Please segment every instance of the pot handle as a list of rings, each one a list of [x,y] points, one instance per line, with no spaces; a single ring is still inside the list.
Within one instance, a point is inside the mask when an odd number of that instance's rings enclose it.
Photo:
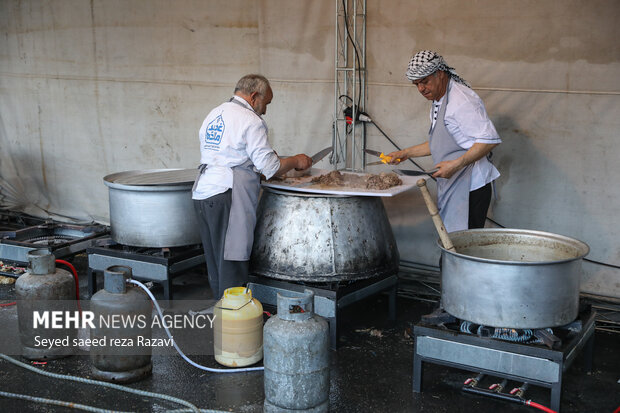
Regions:
[[[435,203],[432,199],[429,191],[426,185],[426,179],[421,179],[417,180],[417,185],[420,189],[427,207],[432,218],[433,222],[445,249],[449,251],[456,252],[456,251],[449,237]]]

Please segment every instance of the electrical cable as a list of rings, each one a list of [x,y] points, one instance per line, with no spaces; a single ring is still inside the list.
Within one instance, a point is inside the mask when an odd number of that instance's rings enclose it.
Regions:
[[[209,409],[199,409],[199,413],[230,413],[230,411],[225,411]],[[186,409],[176,409],[174,410],[166,410],[166,413],[181,413],[192,412],[192,410]]]
[[[29,395],[5,392],[0,390],[0,397],[3,397],[30,401],[38,403],[47,404],[64,407],[73,408],[86,411],[100,413],[130,413],[132,412],[117,411],[106,409],[97,408],[92,406],[84,405],[72,402],[68,402],[55,399],[50,399],[33,396]]]
[[[346,11],[346,5],[345,0],[342,0],[344,19],[346,32],[349,39],[354,49],[355,54],[358,66],[358,88],[360,92],[357,97],[358,98],[357,105],[358,110],[360,106],[361,92],[361,73],[360,71],[361,67],[360,60],[355,40],[351,36],[349,30],[348,19]]]
[[[13,364],[26,369],[45,376],[62,380],[74,381],[80,383],[97,385],[114,389],[142,396],[157,398],[183,405],[191,409],[190,411],[199,412],[199,408],[187,401],[168,395],[150,392],[134,389],[116,384],[89,379],[75,376],[58,374],[42,370],[16,360],[4,354],[0,353],[0,358]]]
[[[620,266],[613,264],[606,263],[590,259],[586,258],[583,258],[583,260],[591,263],[603,266],[605,266],[613,268],[620,269]]]
[[[184,360],[193,366],[206,371],[218,373],[231,373],[255,371],[259,371],[264,370],[264,367],[253,367],[245,368],[227,369],[206,367],[196,363],[187,357],[178,346],[165,323],[164,322],[163,326],[174,347]],[[164,317],[158,302],[148,288],[143,284],[138,281],[128,278],[127,283],[133,284],[141,288],[145,291],[152,301],[160,317],[163,319]]]

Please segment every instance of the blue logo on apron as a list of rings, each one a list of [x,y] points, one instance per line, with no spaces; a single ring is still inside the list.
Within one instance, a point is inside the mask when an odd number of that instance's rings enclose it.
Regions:
[[[207,125],[205,139],[207,143],[219,144],[222,138],[225,129],[225,125],[221,115],[217,117]]]

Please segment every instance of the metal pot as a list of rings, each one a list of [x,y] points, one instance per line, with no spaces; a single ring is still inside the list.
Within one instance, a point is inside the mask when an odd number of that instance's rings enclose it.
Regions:
[[[476,229],[449,233],[457,252],[447,251],[439,241],[442,252],[442,301],[444,309],[453,316],[482,325],[497,327],[537,329],[563,325],[573,321],[578,313],[581,266],[582,258],[589,253],[589,247],[579,240],[546,232],[515,229]]]
[[[127,171],[104,176],[104,182],[109,188],[109,198],[111,233],[112,239],[120,244],[143,247],[173,247],[197,244],[201,241],[191,193],[194,179],[197,173],[196,169],[160,169],[156,170]]]
[[[316,282],[362,279],[398,273],[399,261],[398,249],[381,199],[377,197],[322,195],[282,191],[264,187],[258,208],[256,230],[250,266],[252,273],[277,279]]]

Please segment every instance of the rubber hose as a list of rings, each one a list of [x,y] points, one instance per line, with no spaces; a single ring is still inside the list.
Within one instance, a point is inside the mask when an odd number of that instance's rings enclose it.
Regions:
[[[81,308],[79,294],[79,281],[77,272],[75,268],[72,264],[67,261],[59,259],[55,261],[58,265],[59,264],[65,265],[70,268],[70,269],[73,274],[75,282],[76,290],[76,297],[78,308],[81,314]]]
[[[530,400],[529,400],[525,402],[525,404],[533,407],[546,412],[549,413],[557,413],[557,412],[547,407],[537,403]]]
[[[162,399],[189,407],[192,411],[197,412],[199,411],[198,407],[187,401],[168,395],[138,390],[112,383],[104,382],[75,376],[58,374],[39,369],[27,364],[26,364],[0,353],[0,358],[18,366],[45,376],[62,380],[67,380],[87,384],[97,385],[114,389],[138,395],[149,397]]]
[[[260,371],[264,370],[264,367],[258,367],[240,368],[232,369],[212,368],[205,366],[203,366],[195,362],[188,358],[178,346],[176,342],[173,338],[168,328],[164,322],[163,326],[174,347],[184,360],[193,366],[206,371],[217,373],[231,373],[255,371]],[[160,307],[157,301],[148,288],[143,284],[138,281],[132,279],[128,279],[127,282],[138,286],[145,291],[152,301],[160,317],[163,319],[164,317]]]

